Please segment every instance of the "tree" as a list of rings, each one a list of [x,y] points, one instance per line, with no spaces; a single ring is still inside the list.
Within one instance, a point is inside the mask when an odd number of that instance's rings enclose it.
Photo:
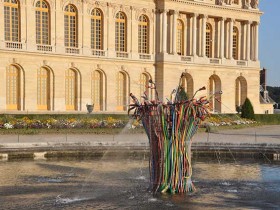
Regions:
[[[183,101],[188,100],[188,98],[187,94],[185,90],[182,86],[180,86],[177,95],[178,93],[178,97],[177,100],[179,101]]]
[[[254,109],[251,102],[247,97],[243,105],[242,106],[241,116],[242,118],[253,119],[251,120],[255,119],[254,110]]]

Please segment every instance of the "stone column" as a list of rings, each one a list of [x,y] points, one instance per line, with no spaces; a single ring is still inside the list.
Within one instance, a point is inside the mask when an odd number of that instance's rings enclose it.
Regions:
[[[242,49],[241,47],[242,51],[242,55],[241,60],[246,60],[246,31],[245,33],[246,29],[246,22],[243,21],[242,24],[243,31],[242,38]]]
[[[154,28],[156,35],[155,33],[155,37],[158,37],[158,39],[154,40],[156,49],[155,47],[156,52],[161,53],[162,51],[161,41],[162,39],[162,25],[161,12],[158,8],[156,11],[155,9],[156,14],[155,18],[154,23],[155,28]]]
[[[183,21],[184,23],[184,30],[183,35],[184,33],[183,42],[183,47],[184,45],[183,51],[183,55],[187,56],[186,55],[188,54],[187,45],[188,40],[187,36],[188,38],[187,32],[188,34],[188,18],[189,18],[187,14],[185,17],[185,21]]]
[[[167,10],[162,10],[161,17],[162,15],[162,44],[161,42],[162,46],[162,53],[166,53],[167,47]]]
[[[233,19],[229,19],[229,46],[228,51],[229,49],[228,54],[228,59],[233,59],[232,55],[233,47],[233,21],[234,21]]]
[[[206,41],[206,21],[207,17],[206,15],[202,15],[202,33],[201,48],[201,56],[204,57],[205,57],[205,53]]]
[[[247,41],[246,52],[247,56],[246,54],[246,59],[248,62],[251,58],[250,59],[251,55],[250,57],[251,53],[251,39],[250,41],[251,37],[251,22],[249,21],[248,20],[246,24],[247,26]]]
[[[177,48],[176,44],[177,46],[176,40],[177,42],[177,25],[178,13],[177,11],[173,11],[173,22],[172,27],[173,25],[172,32],[172,54],[176,54],[177,49],[175,48]]]
[[[223,59],[224,57],[224,28],[225,18],[222,17],[220,20],[220,58]]]
[[[255,46],[255,50],[254,48],[255,52],[254,54],[255,56],[254,60],[257,61],[258,59],[258,43],[259,39],[258,41],[259,37],[259,22],[256,22],[255,25],[255,41],[254,39]]]
[[[197,14],[193,14],[192,19],[192,54],[193,56],[197,56],[197,47],[196,49],[197,43],[197,19],[198,15]]]

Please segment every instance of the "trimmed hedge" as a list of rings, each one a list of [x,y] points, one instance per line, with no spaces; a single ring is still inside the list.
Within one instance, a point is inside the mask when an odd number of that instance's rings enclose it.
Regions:
[[[276,125],[280,125],[280,114],[255,114],[255,117],[256,121],[261,122],[259,123],[274,125],[272,124]]]

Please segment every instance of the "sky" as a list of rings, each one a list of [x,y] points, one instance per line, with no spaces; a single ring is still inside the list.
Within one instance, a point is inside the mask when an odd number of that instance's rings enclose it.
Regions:
[[[275,86],[280,87],[280,11],[280,0],[261,0],[259,5],[260,9],[264,13],[261,18],[259,29],[259,59],[261,63],[261,68],[267,68],[267,85],[271,86]]]

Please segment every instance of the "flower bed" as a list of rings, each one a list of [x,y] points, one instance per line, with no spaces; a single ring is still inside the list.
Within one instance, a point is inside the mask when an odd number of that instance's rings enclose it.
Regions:
[[[31,119],[26,116],[25,117],[19,118],[10,117],[6,118],[0,118],[0,129],[77,129],[84,128],[82,129],[107,128],[123,128],[127,125],[127,121],[113,118],[114,117],[108,117],[104,119],[87,118],[83,118],[79,119],[80,118],[58,119],[53,118],[41,119]],[[137,122],[133,122],[127,126],[131,128],[141,127]]]
[[[251,120],[240,118],[239,118],[235,115],[229,116],[225,115],[215,116],[217,115],[213,115],[210,117],[204,122],[203,127],[212,126],[218,127],[221,126],[228,126],[241,125],[245,125],[254,124],[258,123],[258,122]]]

